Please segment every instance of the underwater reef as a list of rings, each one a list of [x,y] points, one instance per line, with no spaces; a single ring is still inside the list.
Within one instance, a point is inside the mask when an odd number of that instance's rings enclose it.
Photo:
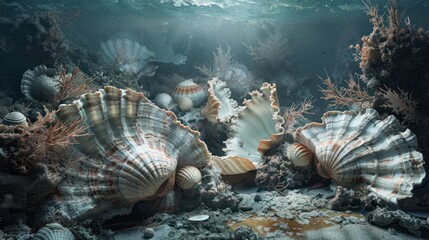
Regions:
[[[328,239],[417,239],[429,236],[429,198],[427,167],[429,150],[426,124],[428,116],[429,32],[411,24],[410,17],[402,20],[397,1],[388,0],[385,15],[371,1],[358,5],[341,5],[344,12],[366,9],[373,31],[362,37],[359,44],[343,47],[356,51],[350,54],[360,72],[350,73],[348,80],[308,76],[298,60],[298,50],[294,49],[294,33],[268,21],[256,26],[252,20],[242,31],[249,34],[233,43],[220,41],[224,36],[213,35],[203,21],[191,26],[196,32],[182,30],[168,34],[179,26],[169,21],[149,19],[143,22],[129,20],[141,15],[139,5],[133,1],[121,1],[95,7],[88,5],[79,10],[65,5],[36,4],[0,1],[0,5],[14,16],[0,18],[0,71],[5,78],[0,93],[0,239]],[[221,11],[242,5],[201,4],[196,1],[161,1],[171,8],[217,7]],[[274,3],[269,7],[274,11],[284,8],[307,11],[321,8],[320,4],[307,1],[292,7]],[[108,17],[97,23],[100,29],[92,29],[91,21],[104,11]]]

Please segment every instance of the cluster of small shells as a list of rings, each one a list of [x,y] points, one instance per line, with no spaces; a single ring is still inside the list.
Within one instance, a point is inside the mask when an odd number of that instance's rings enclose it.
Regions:
[[[48,224],[47,224],[36,233],[32,239],[35,240],[74,240],[75,238],[73,234],[72,234],[70,230],[57,223],[50,223]]]
[[[205,90],[198,84],[194,83],[193,79],[188,79],[178,84],[174,91],[173,96],[173,98],[178,105],[179,108],[183,111],[188,111],[193,107],[197,107],[203,103],[207,98],[207,94]]]

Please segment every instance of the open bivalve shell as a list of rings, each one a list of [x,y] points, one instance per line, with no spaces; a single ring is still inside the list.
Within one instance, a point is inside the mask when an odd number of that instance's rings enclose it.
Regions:
[[[331,111],[324,114],[322,123],[309,123],[295,132],[295,139],[304,145],[314,153],[318,173],[323,177],[331,179],[341,186],[352,187],[361,184],[367,184],[370,191],[385,200],[394,203],[398,200],[412,196],[411,191],[414,185],[421,183],[425,175],[423,155],[417,150],[417,143],[416,136],[408,129],[401,133],[402,127],[394,116],[389,116],[381,121],[379,115],[374,109],[368,109],[362,114],[357,114],[351,111],[345,112]]]
[[[235,113],[237,106],[237,102],[231,98],[231,91],[227,87],[225,82],[221,81],[217,78],[213,78],[212,80],[208,81],[208,100],[206,105],[201,111],[202,115],[209,121],[213,123],[223,122],[228,122]]]
[[[77,138],[78,143],[75,148],[87,158],[78,160],[67,169],[65,179],[59,186],[61,200],[60,204],[65,205],[72,217],[79,217],[91,210],[93,215],[99,207],[116,202],[126,202],[131,205],[139,200],[150,199],[167,194],[173,188],[176,168],[186,166],[203,167],[210,161],[210,155],[205,144],[199,138],[199,133],[181,124],[173,113],[159,108],[153,104],[141,93],[130,90],[124,90],[109,86],[94,93],[84,94],[72,104],[66,105],[60,105],[57,115],[61,121],[74,121],[79,120],[87,129],[88,134]]]
[[[173,96],[174,101],[179,104],[181,98],[188,98],[192,101],[193,105],[193,107],[196,107],[203,103],[206,99],[207,98],[207,94],[203,87],[198,84],[194,83],[193,79],[188,79],[178,84],[174,91]]]
[[[21,83],[21,91],[25,96],[27,98],[31,100],[45,101],[48,102],[53,100],[55,94],[59,91],[55,78],[49,77],[47,74],[49,69],[44,65],[40,65],[31,70],[27,70],[23,75]]]
[[[226,146],[224,149],[227,157],[213,158],[214,162],[221,169],[222,175],[246,173],[250,170],[258,169],[263,162],[262,156],[267,151],[277,146],[282,141],[284,133],[283,125],[285,120],[279,114],[279,103],[275,84],[264,83],[260,90],[251,92],[252,100],[245,100],[237,115],[232,118],[232,133],[230,138],[225,142]]]
[[[74,240],[75,238],[71,231],[58,223],[50,223],[48,224],[47,224],[36,233],[32,239],[35,240]]]
[[[155,54],[147,49],[146,47],[140,45],[138,42],[127,39],[115,39],[113,40],[109,40],[100,44],[102,55],[106,62],[117,70],[129,74],[141,74],[147,76],[153,76],[157,68],[148,63],[154,58]]]

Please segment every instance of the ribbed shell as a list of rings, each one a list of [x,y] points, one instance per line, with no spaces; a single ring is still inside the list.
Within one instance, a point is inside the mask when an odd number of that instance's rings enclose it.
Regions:
[[[200,171],[198,168],[191,166],[186,166],[179,169],[176,174],[176,185],[180,188],[184,190],[190,189],[196,186],[201,182],[202,176]]]
[[[152,77],[156,68],[151,70],[153,74],[147,72],[147,64],[155,55],[153,52],[149,51],[146,47],[142,46],[137,42],[127,39],[117,39],[113,40],[109,40],[100,44],[102,55],[107,63],[112,66],[117,70],[125,73],[132,74],[136,74],[144,71],[146,72],[144,75]]]
[[[154,98],[154,102],[158,107],[169,110],[173,108],[175,104],[172,98],[169,94],[165,93],[161,93],[155,96],[157,97]]]
[[[47,67],[44,65],[40,65],[31,70],[27,70],[23,75],[21,83],[21,91],[27,98],[31,100],[46,101],[51,101],[56,93],[58,92],[58,88],[54,78],[49,77],[46,75],[48,71]]]
[[[262,155],[267,151],[275,147],[282,141],[284,132],[283,126],[284,120],[279,114],[279,105],[276,88],[275,84],[264,83],[260,90],[251,92],[252,99],[243,101],[244,108],[239,109],[238,115],[232,118],[232,133],[230,138],[225,142],[227,146],[223,149],[228,157],[218,158],[218,160],[223,161],[216,164],[221,167],[223,175],[230,171],[225,167],[230,164],[235,164],[234,168],[229,168],[237,170],[234,174],[244,173],[248,171],[248,162],[241,164],[228,163],[237,159],[241,159],[240,162],[243,163],[242,159],[246,159],[253,163],[255,170],[263,163]],[[246,166],[246,168],[235,168],[240,166]]]
[[[296,166],[301,167],[307,166],[311,164],[313,157],[313,152],[306,147],[305,145],[297,143],[296,143],[289,145],[287,148],[286,154],[288,159]]]
[[[75,238],[69,229],[65,228],[59,224],[57,223],[51,223],[49,224],[48,224],[37,232],[32,239],[35,240],[74,240]]]
[[[231,91],[227,87],[225,82],[221,81],[217,78],[213,78],[212,80],[208,81],[208,100],[206,105],[201,111],[202,115],[209,121],[213,123],[222,122],[228,122],[235,113],[237,106],[237,102],[231,98]]]
[[[367,109],[364,114],[356,114],[352,112],[342,112],[332,111],[324,114],[322,123],[311,123],[297,130],[295,134],[296,139],[314,152],[316,158],[318,173],[323,177],[332,179],[340,186],[354,186],[358,184],[369,184],[368,188],[382,199],[395,203],[400,199],[412,196],[411,191],[414,185],[420,184],[425,175],[425,171],[423,167],[424,162],[422,154],[417,151],[417,143],[415,135],[408,129],[401,133],[401,126],[394,116],[390,116],[381,121],[379,115],[374,109]]]
[[[207,98],[207,94],[205,90],[199,85],[195,83],[194,83],[192,79],[188,79],[178,84],[178,85],[175,89],[173,95],[173,99],[174,99],[176,103],[178,103],[181,97],[186,97],[190,99],[193,103],[193,107],[196,107],[203,103],[206,99]]]
[[[162,197],[156,199],[152,201],[152,204],[153,208],[157,210],[157,212],[173,213],[173,212],[177,211],[182,199],[181,193],[177,190],[173,190],[175,191],[171,191],[166,195]]]
[[[221,79],[222,80],[226,82],[228,87],[232,92],[235,98],[238,99],[243,99],[246,95],[251,89],[252,85],[254,79],[251,73],[244,65],[240,64],[233,64],[233,65],[229,67],[225,74]]]
[[[64,202],[72,212],[73,216],[78,217],[88,211],[109,202],[118,201],[125,201],[132,203],[148,198],[163,195],[171,189],[174,182],[176,167],[189,166],[202,167],[206,165],[210,159],[210,155],[205,144],[199,140],[199,133],[181,124],[176,119],[175,115],[171,112],[160,109],[146,99],[143,94],[130,90],[123,90],[112,87],[106,87],[94,93],[82,95],[80,99],[69,105],[61,105],[57,114],[60,120],[65,121],[81,120],[83,125],[87,127],[89,135],[78,137],[77,150],[90,159],[77,160],[67,171],[66,180],[59,187]]]
[[[18,112],[11,112],[7,114],[6,115],[2,120],[2,124],[7,125],[28,125],[26,118],[22,113]]]

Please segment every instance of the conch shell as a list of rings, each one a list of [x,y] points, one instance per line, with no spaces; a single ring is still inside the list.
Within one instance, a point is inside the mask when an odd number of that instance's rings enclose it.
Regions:
[[[229,174],[238,174],[247,172],[250,170],[258,169],[263,162],[262,156],[270,149],[274,148],[282,141],[284,133],[284,127],[283,129],[284,119],[279,114],[279,103],[277,95],[276,84],[272,84],[264,83],[260,90],[251,92],[252,100],[245,100],[237,115],[232,118],[232,136],[225,142],[226,146],[224,149],[226,157],[216,158],[212,158],[224,175]]]
[[[209,121],[213,123],[222,122],[228,122],[235,113],[237,106],[237,102],[231,98],[231,91],[227,87],[225,82],[221,81],[217,78],[213,78],[212,80],[208,81],[208,100],[206,105],[201,111],[202,115]]]
[[[129,205],[141,200],[150,199],[164,195],[173,189],[176,168],[186,166],[203,167],[210,161],[210,155],[205,144],[199,138],[199,133],[181,124],[173,113],[159,108],[150,102],[142,93],[108,86],[94,93],[85,94],[72,104],[66,105],[60,105],[57,115],[62,122],[79,120],[87,129],[88,135],[78,137],[77,150],[89,159],[79,160],[67,169],[65,180],[59,186],[61,201],[67,208],[72,218],[80,217],[87,212],[96,213],[98,208],[104,208],[108,205],[117,202],[125,202]]]
[[[389,116],[381,121],[379,115],[374,109],[368,109],[362,114],[357,114],[351,111],[345,112],[331,111],[324,114],[322,123],[309,123],[295,132],[295,139],[304,145],[314,153],[318,173],[323,177],[334,180],[338,185],[348,187],[360,184],[367,184],[369,190],[384,200],[394,203],[401,199],[412,197],[411,191],[414,185],[421,183],[425,175],[423,155],[417,150],[417,143],[416,136],[408,129],[401,133],[402,127],[394,116]]]

